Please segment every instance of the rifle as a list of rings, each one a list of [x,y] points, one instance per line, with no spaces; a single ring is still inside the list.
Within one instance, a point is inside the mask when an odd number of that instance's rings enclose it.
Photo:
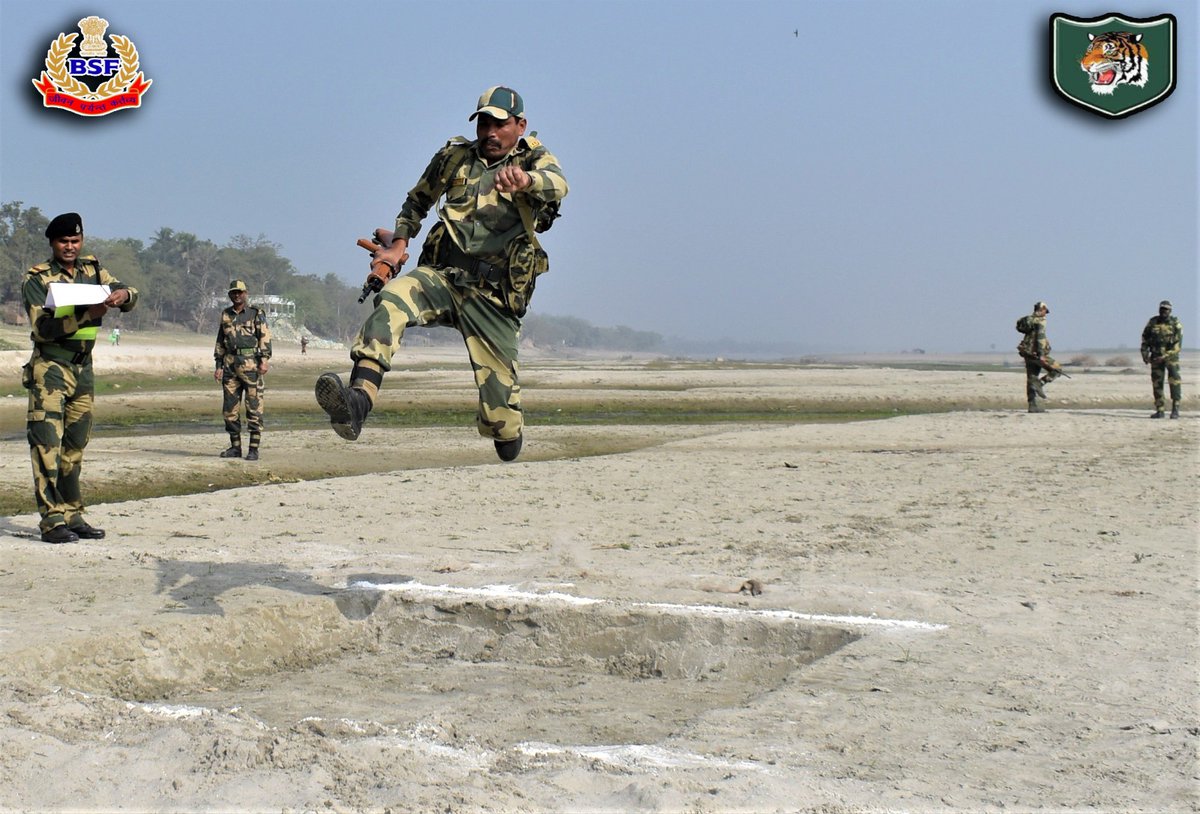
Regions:
[[[401,258],[398,265],[394,266],[381,260],[372,262],[371,271],[364,284],[358,300],[360,304],[371,294],[379,292],[385,284],[397,275],[401,266],[410,258],[407,252]],[[363,238],[358,239],[357,245],[371,252],[373,260],[376,251],[380,248],[389,248],[393,242],[393,231],[385,227],[381,227],[376,229],[371,240]],[[381,275],[374,274],[375,267],[379,265],[387,265],[389,270],[386,281]]]
[[[1037,360],[1039,364],[1045,371],[1053,373],[1057,376],[1061,376],[1070,379],[1071,377],[1065,371],[1061,365],[1052,365],[1045,360],[1044,357],[1038,357]]]

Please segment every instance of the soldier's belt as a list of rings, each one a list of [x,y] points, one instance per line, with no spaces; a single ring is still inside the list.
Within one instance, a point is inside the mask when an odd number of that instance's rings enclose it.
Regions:
[[[61,345],[41,344],[37,345],[37,352],[43,358],[66,364],[81,365],[89,360],[92,349],[94,343],[83,343],[79,349],[75,349],[59,346]]]
[[[440,260],[444,265],[455,267],[476,275],[480,278],[496,285],[500,284],[507,274],[507,267],[490,263],[471,256],[463,252],[447,240],[447,244]]]
[[[232,352],[236,355],[243,356],[254,356],[257,352],[257,348],[240,348]]]

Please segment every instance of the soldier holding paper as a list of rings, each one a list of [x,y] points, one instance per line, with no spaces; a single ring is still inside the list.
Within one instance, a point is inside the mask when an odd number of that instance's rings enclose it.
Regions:
[[[51,543],[72,543],[82,538],[101,539],[106,533],[85,521],[80,479],[83,454],[90,437],[93,417],[94,379],[91,355],[104,314],[112,307],[127,312],[135,306],[139,294],[104,269],[94,256],[81,254],[83,243],[82,221],[77,213],[66,213],[53,218],[46,230],[53,258],[28,270],[22,285],[22,299],[32,327],[33,354],[23,369],[22,383],[28,391],[27,435],[31,451],[35,498],[40,515],[41,540]],[[102,301],[87,305],[47,306],[51,283],[107,286],[109,291]]]

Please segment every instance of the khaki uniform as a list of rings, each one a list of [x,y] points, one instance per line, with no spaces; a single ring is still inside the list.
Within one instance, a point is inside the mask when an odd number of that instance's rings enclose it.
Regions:
[[[118,309],[126,313],[136,305],[138,293],[115,278],[92,255],[79,255],[72,270],[68,270],[52,259],[29,269],[21,287],[22,301],[32,328],[33,354],[23,370],[22,384],[28,389],[27,434],[31,452],[35,500],[41,517],[40,528],[43,533],[61,525],[77,526],[85,522],[80,480],[83,456],[91,435],[94,399],[94,377],[91,355],[102,319],[87,320],[85,306],[51,309],[45,307],[50,282],[98,284],[129,291],[129,300]]]
[[[1019,324],[1023,323],[1025,336],[1017,348],[1025,363],[1027,399],[1032,405],[1038,395],[1039,383],[1050,383],[1058,377],[1058,372],[1044,368],[1039,360],[1043,358],[1049,367],[1057,367],[1057,363],[1050,356],[1051,346],[1047,338],[1045,318],[1035,313],[1022,318]]]
[[[532,233],[545,226],[569,188],[556,159],[536,138],[522,137],[509,155],[490,164],[478,154],[475,142],[455,138],[435,155],[415,187],[410,191],[396,220],[395,237],[406,239],[416,236],[428,211],[444,196],[438,223],[431,229],[414,270],[389,282],[375,299],[375,310],[364,323],[350,354],[356,365],[352,386],[360,387],[373,399],[408,326],[441,325],[456,328],[464,338],[479,392],[477,427],[480,434],[498,441],[510,441],[521,435],[522,421],[517,354],[520,326],[538,275],[548,270],[548,260]],[[494,178],[501,167],[519,165],[533,179],[530,189],[511,194],[496,192]]]
[[[1180,365],[1180,356],[1183,338],[1183,332],[1180,320],[1174,316],[1163,317],[1155,316],[1149,320],[1142,333],[1141,352],[1143,360],[1151,365],[1152,390],[1156,409],[1161,412],[1165,406],[1164,383],[1169,384],[1171,400],[1177,404],[1182,400],[1182,385]]]
[[[222,372],[224,426],[230,437],[231,447],[241,448],[241,407],[244,399],[247,429],[249,433],[249,449],[257,450],[260,445],[263,426],[263,400],[265,393],[265,384],[258,370],[260,363],[270,358],[272,351],[271,336],[265,313],[256,306],[246,305],[239,314],[231,305],[222,311],[214,351],[215,368]]]

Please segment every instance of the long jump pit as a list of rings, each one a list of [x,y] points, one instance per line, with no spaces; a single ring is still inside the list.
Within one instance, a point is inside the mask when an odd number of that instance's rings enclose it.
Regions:
[[[101,774],[119,769],[144,776],[150,787],[138,789],[125,782],[86,791],[72,778],[26,776],[23,800],[64,807],[119,805],[123,784],[135,806],[179,808],[228,802],[233,810],[314,806],[327,794],[332,807],[384,808],[390,786],[404,803],[420,809],[453,788],[490,777],[492,804],[460,795],[463,809],[555,808],[553,796],[541,799],[501,775],[585,771],[628,785],[629,775],[679,771],[778,785],[771,759],[734,758],[689,743],[689,733],[700,721],[753,719],[779,688],[803,686],[807,667],[869,635],[936,633],[943,626],[920,622],[717,605],[640,602],[590,598],[561,591],[527,591],[504,585],[472,587],[422,584],[404,575],[354,574],[333,588],[284,572],[238,564],[158,562],[158,585],[185,597],[188,584],[222,585],[221,611],[184,601],[169,612],[105,634],[72,635],[69,624],[57,635],[8,655],[11,716],[22,727],[20,747],[8,746],[6,761],[37,765],[51,755],[89,756]],[[265,584],[293,593],[288,602],[262,602]],[[239,797],[248,782],[257,790]]]
[[[938,631],[944,626],[920,622],[703,605],[606,601],[556,592],[534,593],[500,585],[475,588],[423,585],[402,576],[361,575],[327,597],[233,612],[219,618],[138,626],[136,631],[43,643],[11,654],[15,673],[51,686],[104,695],[184,718],[211,709],[237,709],[276,728],[306,721],[311,726],[422,737],[423,722],[435,719],[458,739],[531,750],[657,745],[708,710],[733,709],[790,681],[803,681],[803,668],[874,631]],[[621,709],[596,708],[594,698],[622,698]],[[474,721],[503,736],[474,732]],[[536,702],[513,705],[514,694]]]

